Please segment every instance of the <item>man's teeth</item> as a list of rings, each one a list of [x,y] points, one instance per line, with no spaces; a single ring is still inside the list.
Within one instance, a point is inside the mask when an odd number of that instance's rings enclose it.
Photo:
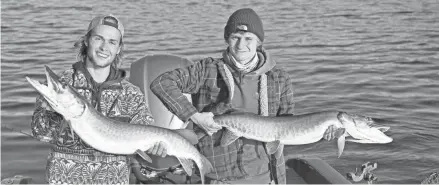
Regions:
[[[105,58],[109,56],[109,55],[103,53],[97,52],[97,54],[100,58],[101,57]]]

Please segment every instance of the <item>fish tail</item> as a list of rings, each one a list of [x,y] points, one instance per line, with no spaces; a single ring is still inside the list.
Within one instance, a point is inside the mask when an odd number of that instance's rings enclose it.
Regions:
[[[197,160],[194,162],[196,162],[199,168],[200,174],[200,176],[202,184],[204,184],[205,180],[204,175],[213,171],[213,167],[210,161],[204,156],[200,154],[199,153],[200,158],[199,159],[201,160]]]

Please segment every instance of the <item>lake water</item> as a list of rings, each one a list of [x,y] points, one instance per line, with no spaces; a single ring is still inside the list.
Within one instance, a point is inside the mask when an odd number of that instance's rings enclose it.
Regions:
[[[83,0],[2,0],[1,8],[1,178],[21,174],[31,176],[36,183],[44,183],[44,170],[49,146],[3,127],[9,127],[29,133],[31,116],[37,94],[25,80],[26,75],[43,81],[44,65],[49,65],[56,71],[64,70],[77,60],[73,44],[85,31],[91,18],[96,15],[112,13],[120,17],[126,28],[126,60],[122,67],[127,70],[132,62],[148,54],[174,54],[197,60],[208,56],[219,57],[224,48],[223,29],[229,15],[239,8],[250,7],[256,10],[263,20],[266,35],[264,45],[280,66],[285,68],[294,78],[297,114],[327,110],[343,110],[358,114],[390,120],[384,124],[391,127],[388,134],[395,139],[393,143],[382,145],[347,143],[342,157],[337,159],[335,142],[324,142],[285,149],[286,157],[318,157],[325,160],[342,174],[346,174],[367,161],[378,162],[378,168],[374,172],[379,179],[378,183],[417,183],[439,168],[439,63],[439,2],[435,0],[321,0],[225,1],[219,0],[207,1],[183,0],[179,1],[123,0],[97,1]]]

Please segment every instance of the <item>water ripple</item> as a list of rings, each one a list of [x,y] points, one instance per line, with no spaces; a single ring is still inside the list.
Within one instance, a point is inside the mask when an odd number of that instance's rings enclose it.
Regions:
[[[177,1],[167,0],[156,3],[149,1],[126,0],[105,2],[96,0],[68,0],[61,3],[57,0],[4,0],[1,5],[1,49],[2,125],[27,130],[37,94],[23,78],[27,76],[44,81],[44,65],[48,65],[57,72],[69,67],[77,60],[73,43],[85,33],[90,18],[99,14],[116,14],[124,23],[126,33],[124,38],[126,57],[121,68],[129,69],[132,62],[148,54],[174,54],[197,60],[207,57],[220,57],[226,46],[223,36],[224,27],[228,16],[238,8],[253,7],[263,19],[265,31],[264,45],[278,65],[292,74],[297,114],[327,110],[342,110],[386,120],[382,123],[391,127],[389,133],[396,141],[388,145],[365,145],[349,143],[342,158],[337,158],[333,143],[320,142],[316,144],[286,148],[286,156],[320,157],[332,165],[342,174],[353,170],[365,161],[378,160],[380,165],[378,175],[381,183],[417,183],[439,166],[439,161],[434,154],[438,153],[437,118],[439,99],[439,54],[439,23],[439,3],[435,0],[379,1],[307,0],[243,1],[235,2],[218,0],[202,2],[190,0]],[[32,143],[20,136],[2,129],[2,174],[7,169],[6,175],[28,173],[39,183],[44,183],[45,145]],[[30,147],[35,146],[32,152],[14,146]],[[17,160],[16,155],[24,155],[22,160]],[[37,159],[34,152],[44,155]]]

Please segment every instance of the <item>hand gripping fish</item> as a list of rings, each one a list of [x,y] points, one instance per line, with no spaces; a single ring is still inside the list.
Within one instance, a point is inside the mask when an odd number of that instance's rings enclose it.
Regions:
[[[134,154],[138,151],[145,151],[153,147],[155,143],[162,142],[167,150],[167,154],[177,158],[188,175],[192,175],[193,160],[199,169],[202,182],[204,185],[204,174],[211,172],[214,169],[208,159],[201,155],[191,142],[184,137],[189,130],[171,130],[150,125],[130,124],[110,119],[104,116],[98,112],[79,95],[77,91],[68,84],[64,84],[59,81],[59,77],[46,65],[46,75],[48,86],[42,85],[37,81],[26,77],[27,81],[45,98],[52,108],[63,116],[70,123],[73,130],[81,139],[94,148],[100,151],[113,154],[127,155]]]
[[[326,130],[331,126],[335,126],[337,129],[336,133],[338,149],[338,157],[340,157],[344,149],[345,141],[361,143],[376,143],[383,144],[392,142],[393,139],[384,134],[389,128],[376,125],[372,118],[351,114],[344,112],[329,111],[299,115],[289,115],[274,117],[267,117],[249,113],[244,113],[240,112],[236,113],[218,115],[214,117],[215,122],[226,129],[221,138],[221,146],[227,146],[240,137],[266,142],[266,149],[269,154],[276,154],[277,158],[283,151],[283,145],[300,145],[314,143],[322,139]],[[355,139],[345,139],[349,136]]]

